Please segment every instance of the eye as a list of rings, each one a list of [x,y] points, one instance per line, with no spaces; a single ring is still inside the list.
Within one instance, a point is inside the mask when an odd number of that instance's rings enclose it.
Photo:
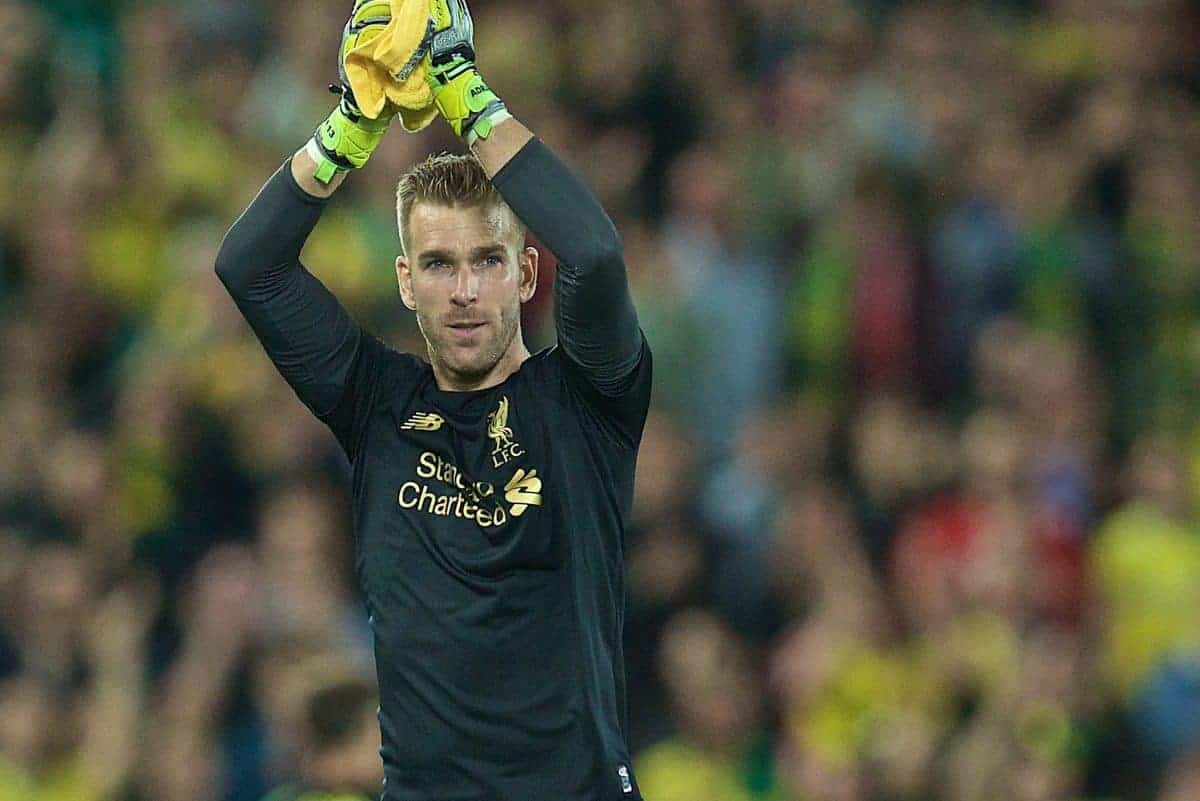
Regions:
[[[449,266],[446,261],[439,259],[430,260],[426,265],[427,269],[438,270],[443,269]]]
[[[485,262],[486,264],[495,266],[503,263],[503,259],[498,255],[493,254],[486,257]]]

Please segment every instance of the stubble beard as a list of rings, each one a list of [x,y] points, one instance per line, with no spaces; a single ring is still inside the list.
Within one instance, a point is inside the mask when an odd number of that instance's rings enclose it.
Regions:
[[[492,336],[475,347],[465,359],[461,355],[461,349],[456,346],[445,333],[440,322],[429,319],[419,308],[415,313],[419,327],[425,339],[431,361],[463,383],[470,383],[481,380],[488,375],[508,350],[515,338],[519,325],[520,303],[501,309],[500,322],[498,330],[489,325],[486,330],[495,331]]]

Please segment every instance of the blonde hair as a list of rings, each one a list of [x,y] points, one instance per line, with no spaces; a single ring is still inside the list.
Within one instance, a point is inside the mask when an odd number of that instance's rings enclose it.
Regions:
[[[507,205],[488,177],[481,163],[473,154],[452,154],[443,152],[429,156],[402,176],[397,186],[397,218],[402,252],[407,254],[410,237],[409,224],[413,207],[418,202],[428,202],[451,207],[458,206],[498,207],[508,210],[518,228],[520,235],[524,236],[524,226]]]

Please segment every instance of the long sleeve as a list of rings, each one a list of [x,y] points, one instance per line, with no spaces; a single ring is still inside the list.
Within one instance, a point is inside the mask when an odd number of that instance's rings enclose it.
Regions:
[[[347,388],[356,388],[356,367],[368,339],[335,297],[298,261],[301,248],[318,221],[326,202],[305,194],[294,181],[288,161],[269,180],[227,234],[216,258],[216,272],[277,368],[306,406],[319,418],[328,423],[345,446],[349,439],[354,398],[348,398]]]
[[[629,290],[621,243],[614,225],[592,193],[540,140],[532,139],[497,174],[492,181],[511,208],[559,260],[555,289],[556,325],[560,347],[571,360],[582,368],[595,387],[604,395],[615,396],[624,392],[633,380],[643,349],[643,337]]]

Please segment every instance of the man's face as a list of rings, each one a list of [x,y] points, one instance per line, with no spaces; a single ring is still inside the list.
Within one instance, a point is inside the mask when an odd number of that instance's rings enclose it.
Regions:
[[[515,342],[519,330],[520,304],[532,298],[536,286],[537,251],[523,246],[523,233],[511,213],[504,207],[455,206],[418,202],[411,209],[405,255],[396,260],[400,293],[406,306],[413,309],[428,345],[431,361],[460,388],[467,388],[483,381]]]

